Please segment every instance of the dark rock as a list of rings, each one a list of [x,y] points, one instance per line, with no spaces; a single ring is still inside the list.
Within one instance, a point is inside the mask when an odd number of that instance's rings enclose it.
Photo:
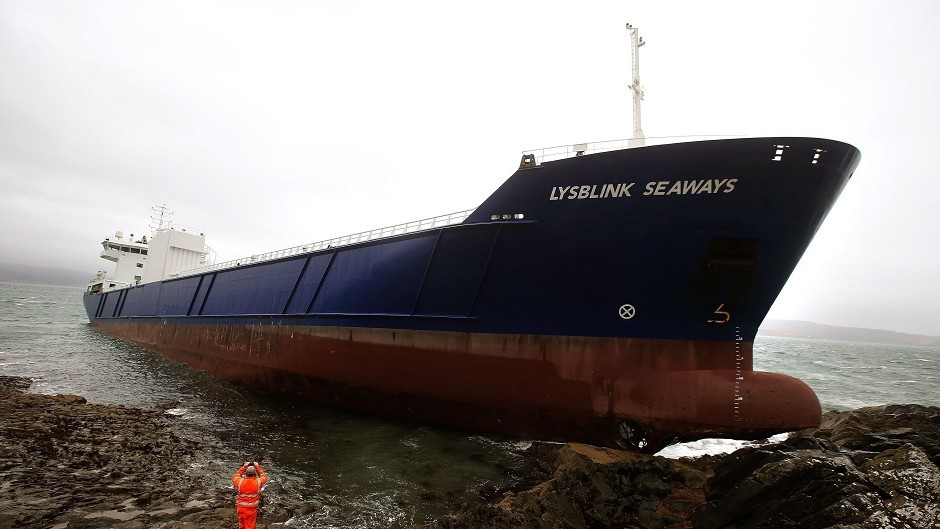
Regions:
[[[820,428],[807,432],[814,437],[829,440],[842,449],[859,450],[878,452],[899,447],[909,443],[922,449],[930,458],[934,465],[940,466],[940,407],[915,405],[887,405],[840,412],[829,412],[824,415]]]
[[[694,507],[701,505],[704,495],[701,490],[707,476],[693,465],[650,456],[578,444],[550,445],[535,443],[531,450],[546,471],[545,479],[533,486],[529,484],[506,493],[501,501],[495,504],[464,507],[457,514],[425,526],[429,528],[452,529],[460,527],[487,528],[513,527],[546,529],[551,528],[591,529],[609,527],[640,527],[657,529],[689,527],[688,514]]]
[[[25,377],[9,376],[0,376],[0,392],[26,392],[32,384],[33,380]]]
[[[795,528],[884,529],[940,527],[940,472],[935,463],[940,408],[917,406],[888,406],[825,414],[822,428],[793,435],[782,443],[744,448],[728,455],[675,460],[575,444],[563,445],[534,443],[530,451],[543,472],[543,479],[513,487],[498,503],[464,506],[454,515],[420,527],[428,529],[485,528],[563,528],[748,529]]]
[[[31,394],[21,392],[29,387],[29,380],[0,376],[0,476],[0,528],[35,529],[53,527],[94,529],[99,528],[138,529],[148,527],[229,529],[236,521],[229,489],[221,490],[214,486],[232,470],[204,464],[214,459],[207,451],[217,447],[206,447],[180,434],[163,411],[91,404],[81,396]],[[302,507],[280,494],[281,501],[269,505],[259,528],[288,520],[291,512]]]
[[[915,528],[940,526],[940,470],[926,451],[936,447],[940,437],[937,425],[938,409],[920,406],[886,406],[825,414],[821,429],[795,436],[780,444],[740,450],[725,457],[706,486],[707,502],[693,516],[695,527],[703,529],[733,528],[737,529],[791,527]]]
[[[462,505],[454,514],[420,527],[428,529],[597,529],[606,528],[705,529],[824,528],[855,529],[940,527],[940,407],[894,405],[825,414],[820,428],[795,434],[783,442],[749,447],[727,455],[674,460],[578,444],[533,443],[519,468],[507,467],[503,473],[512,480],[510,487],[481,491],[483,502]],[[222,485],[231,469],[205,464],[219,459],[219,448],[188,439],[163,411],[90,404],[79,396],[53,396],[24,393],[31,380],[0,376],[0,524],[0,529],[66,528],[167,529],[227,529],[236,524],[231,491]],[[295,515],[317,513],[323,505],[308,504],[274,481],[268,489],[259,524],[260,529],[281,525]],[[167,461],[186,474],[172,477],[173,487],[167,487]],[[427,491],[427,499],[439,500],[442,492]]]

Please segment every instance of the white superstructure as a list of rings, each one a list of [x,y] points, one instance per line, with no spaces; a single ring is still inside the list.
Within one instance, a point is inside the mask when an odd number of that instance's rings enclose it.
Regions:
[[[187,270],[205,266],[208,262],[211,251],[205,244],[205,235],[198,230],[173,226],[164,220],[168,214],[165,207],[160,207],[161,218],[150,239],[146,236],[135,239],[133,233],[129,238],[125,238],[123,232],[117,231],[113,237],[104,238],[101,258],[117,263],[113,277],[107,278],[107,271],[99,271],[94,279],[87,285],[90,292],[104,292],[163,280]]]
[[[150,260],[150,265],[146,268],[143,279],[143,284],[162,280],[184,271],[200,267],[206,264],[207,252],[204,234],[184,228],[169,228],[156,232],[149,244]]]
[[[122,231],[116,231],[113,237],[105,238],[102,242],[103,249],[100,255],[102,258],[116,263],[115,273],[112,278],[106,278],[106,271],[99,271],[95,279],[90,282],[88,289],[94,292],[104,291],[136,285],[142,282],[147,265],[148,257],[148,241],[146,236],[136,239],[132,233],[129,238],[125,238]]]

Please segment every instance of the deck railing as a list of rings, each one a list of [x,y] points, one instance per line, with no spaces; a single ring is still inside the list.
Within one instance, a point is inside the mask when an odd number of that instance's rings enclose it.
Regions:
[[[292,247],[223,262],[211,264],[173,274],[172,278],[189,276],[267,261],[334,248],[426,230],[462,223],[474,210],[472,209],[366,231]]]
[[[524,155],[534,155],[536,164],[578,156],[597,153],[637,147],[660,145],[692,141],[701,141],[741,137],[736,135],[699,135],[695,136],[675,136],[653,137],[610,140],[595,142],[574,144],[522,151]]]

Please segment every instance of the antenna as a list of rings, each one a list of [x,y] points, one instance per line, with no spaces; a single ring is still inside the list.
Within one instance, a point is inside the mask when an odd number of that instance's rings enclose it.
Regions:
[[[639,66],[639,48],[646,43],[638,34],[638,29],[627,23],[626,28],[630,34],[632,53],[632,83],[630,86],[633,96],[633,136],[628,143],[631,146],[641,146],[645,145],[645,137],[641,127],[641,112],[640,103],[644,96],[644,90],[640,87]]]
[[[164,204],[162,205],[152,207],[151,223],[150,227],[153,235],[159,232],[167,230],[172,226],[172,221],[170,218],[173,214]]]

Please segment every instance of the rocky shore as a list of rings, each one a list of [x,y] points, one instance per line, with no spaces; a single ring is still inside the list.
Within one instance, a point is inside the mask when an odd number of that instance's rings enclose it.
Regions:
[[[33,394],[26,392],[32,381],[26,378],[0,376],[0,529],[146,529],[230,529],[237,526],[229,476],[241,460],[239,451],[185,436],[177,418],[158,409],[144,409],[87,403],[82,396]],[[272,483],[266,494],[268,500],[259,529],[275,526],[298,514],[303,514],[320,507],[302,502],[298,496],[283,492],[279,483]]]
[[[526,489],[507,493],[499,502],[469,507],[446,519],[427,525],[424,529],[492,528],[585,529],[601,527],[727,529],[818,528],[863,529],[919,529],[940,527],[940,408],[915,405],[892,405],[826,413],[820,428],[792,434],[785,442],[743,448],[727,455],[674,460],[574,444],[552,447],[535,445],[547,478]]]
[[[529,453],[540,469],[531,479],[493,497],[489,503],[462,506],[454,515],[418,527],[425,529],[489,528],[590,529],[607,527],[727,529],[798,527],[850,529],[940,527],[940,408],[911,405],[892,405],[825,414],[820,429],[793,434],[784,442],[744,448],[727,455],[682,459],[670,459],[576,444],[533,444]],[[77,396],[53,396],[28,393],[29,379],[0,376],[0,528],[98,528],[137,529],[230,528],[236,525],[226,468],[215,447],[185,437],[171,417],[161,411],[92,404]],[[314,512],[318,506],[303,504],[300,495],[282,494],[275,488],[268,493],[269,500],[259,527],[279,527],[296,514]]]

